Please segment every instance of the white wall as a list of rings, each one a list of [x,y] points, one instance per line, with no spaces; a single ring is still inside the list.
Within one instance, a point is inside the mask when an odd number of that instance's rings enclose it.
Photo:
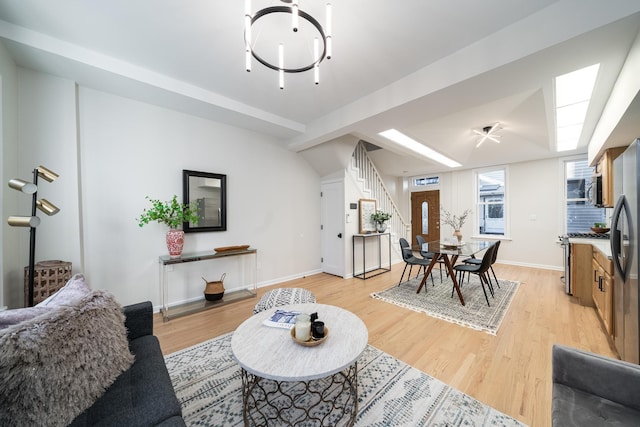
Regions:
[[[16,67],[4,45],[0,42],[0,92],[1,100],[0,125],[2,130],[0,134],[0,147],[1,152],[0,173],[3,183],[17,176],[18,144],[17,129],[18,125],[17,114],[18,104],[17,95],[18,91]],[[11,297],[10,292],[16,292],[4,284],[16,280],[15,271],[10,267],[18,264],[22,233],[18,230],[9,227],[4,218],[18,213],[18,192],[12,190],[3,184],[0,188],[0,204],[2,208],[2,225],[0,229],[0,236],[2,243],[0,247],[0,301],[0,310]]]
[[[182,168],[228,174],[227,232],[186,234],[185,252],[210,251],[215,247],[238,244],[249,244],[258,249],[258,283],[264,285],[314,273],[320,270],[320,181],[316,172],[298,155],[282,148],[275,140],[255,133],[82,87],[77,91],[73,82],[20,68],[20,138],[19,173],[27,179],[33,167],[41,163],[60,174],[60,179],[52,183],[42,182],[42,195],[61,208],[59,215],[43,218],[38,231],[36,260],[61,259],[73,262],[75,272],[84,272],[93,288],[109,289],[123,305],[148,299],[159,305],[158,256],[167,253],[164,238],[166,228],[154,223],[139,229],[136,219],[148,203],[144,196],[168,200],[175,194],[182,198]],[[10,265],[5,259],[5,286],[11,297],[6,303],[13,307],[21,306],[23,273],[22,268],[28,261],[27,251],[21,251],[21,260]],[[28,232],[20,242],[28,245]],[[204,284],[200,283],[196,292],[201,295]]]
[[[561,270],[563,266],[561,249],[557,243],[558,236],[563,233],[563,178],[562,161],[557,158],[537,161],[512,164],[508,165],[508,215],[510,222],[510,236],[501,244],[498,260],[505,263]],[[472,236],[475,211],[474,200],[474,184],[475,176],[472,169],[440,174],[440,200],[443,207],[453,213],[460,213],[466,209],[472,209],[472,215],[462,229],[463,236]],[[441,238],[449,238],[453,230],[449,226],[441,225]]]
[[[43,165],[60,176],[51,183],[39,178],[37,199],[46,199],[62,210],[51,218],[40,211],[36,211],[42,222],[36,229],[36,261],[47,260],[62,260],[69,261],[76,266],[80,266],[80,235],[78,203],[78,162],[76,142],[76,88],[73,82],[25,69],[19,67],[19,141],[18,174],[21,178],[30,181],[34,178],[32,172],[38,165]],[[19,202],[21,215],[30,215],[32,200],[30,196],[22,195]],[[22,228],[21,253],[28,253],[29,243],[29,228]],[[28,256],[23,265],[28,264]]]

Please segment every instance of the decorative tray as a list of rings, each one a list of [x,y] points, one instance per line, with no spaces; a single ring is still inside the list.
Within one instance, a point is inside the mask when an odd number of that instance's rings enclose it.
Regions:
[[[465,245],[467,243],[463,241],[459,243],[452,243],[454,242],[447,243],[443,243],[440,245],[444,248],[451,248],[456,249]]]
[[[243,250],[247,249],[251,246],[249,245],[238,245],[234,246],[230,246],[214,248],[215,252],[223,252],[232,251]]]
[[[324,337],[319,339],[310,338],[308,341],[302,341],[297,339],[295,335],[295,327],[291,328],[291,337],[294,342],[298,344],[303,346],[310,347],[316,346],[320,344],[325,341],[328,337],[329,331],[327,327],[325,325],[324,330]]]

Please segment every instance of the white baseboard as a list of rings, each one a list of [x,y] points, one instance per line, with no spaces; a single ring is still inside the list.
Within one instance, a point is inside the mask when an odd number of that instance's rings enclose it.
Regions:
[[[539,264],[524,263],[522,262],[503,260],[497,260],[496,262],[499,264],[503,264],[510,265],[526,267],[537,268],[547,270],[560,271],[564,271],[564,267],[560,266],[545,265]]]

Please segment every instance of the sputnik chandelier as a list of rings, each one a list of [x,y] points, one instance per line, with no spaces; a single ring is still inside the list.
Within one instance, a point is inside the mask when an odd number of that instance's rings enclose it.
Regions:
[[[481,129],[482,130],[474,129],[473,128],[473,132],[479,136],[479,140],[476,146],[477,149],[480,145],[488,139],[499,144],[501,136],[496,134],[503,129],[498,122],[490,126],[486,126]]]
[[[244,36],[245,42],[245,63],[247,72],[251,71],[252,57],[264,66],[279,72],[279,88],[284,90],[284,73],[299,73],[314,70],[314,83],[319,85],[319,65],[325,58],[330,60],[332,51],[331,4],[327,2],[326,7],[325,28],[314,17],[300,9],[297,0],[280,0],[284,3],[290,3],[290,5],[272,6],[258,10],[254,15],[251,11],[251,0],[245,0]],[[291,26],[287,33],[277,34],[282,27],[277,20],[267,21],[272,23],[268,28],[264,18],[260,24],[260,19],[271,15],[272,19],[283,14],[290,14]],[[258,47],[255,42],[260,38],[260,32],[265,39],[274,44],[266,43]],[[308,46],[314,33],[313,47]],[[258,27],[256,36],[254,40],[254,27]],[[284,60],[287,53],[287,61]]]

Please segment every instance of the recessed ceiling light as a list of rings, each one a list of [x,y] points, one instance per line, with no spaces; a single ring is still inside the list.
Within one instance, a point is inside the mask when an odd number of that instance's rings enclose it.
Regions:
[[[598,73],[599,68],[599,64],[595,64],[555,78],[556,135],[556,147],[557,151],[566,151],[576,149],[579,141]]]
[[[395,129],[390,129],[383,132],[380,132],[379,135],[393,142],[418,154],[452,168],[462,166],[461,164],[439,153],[419,142]]]

